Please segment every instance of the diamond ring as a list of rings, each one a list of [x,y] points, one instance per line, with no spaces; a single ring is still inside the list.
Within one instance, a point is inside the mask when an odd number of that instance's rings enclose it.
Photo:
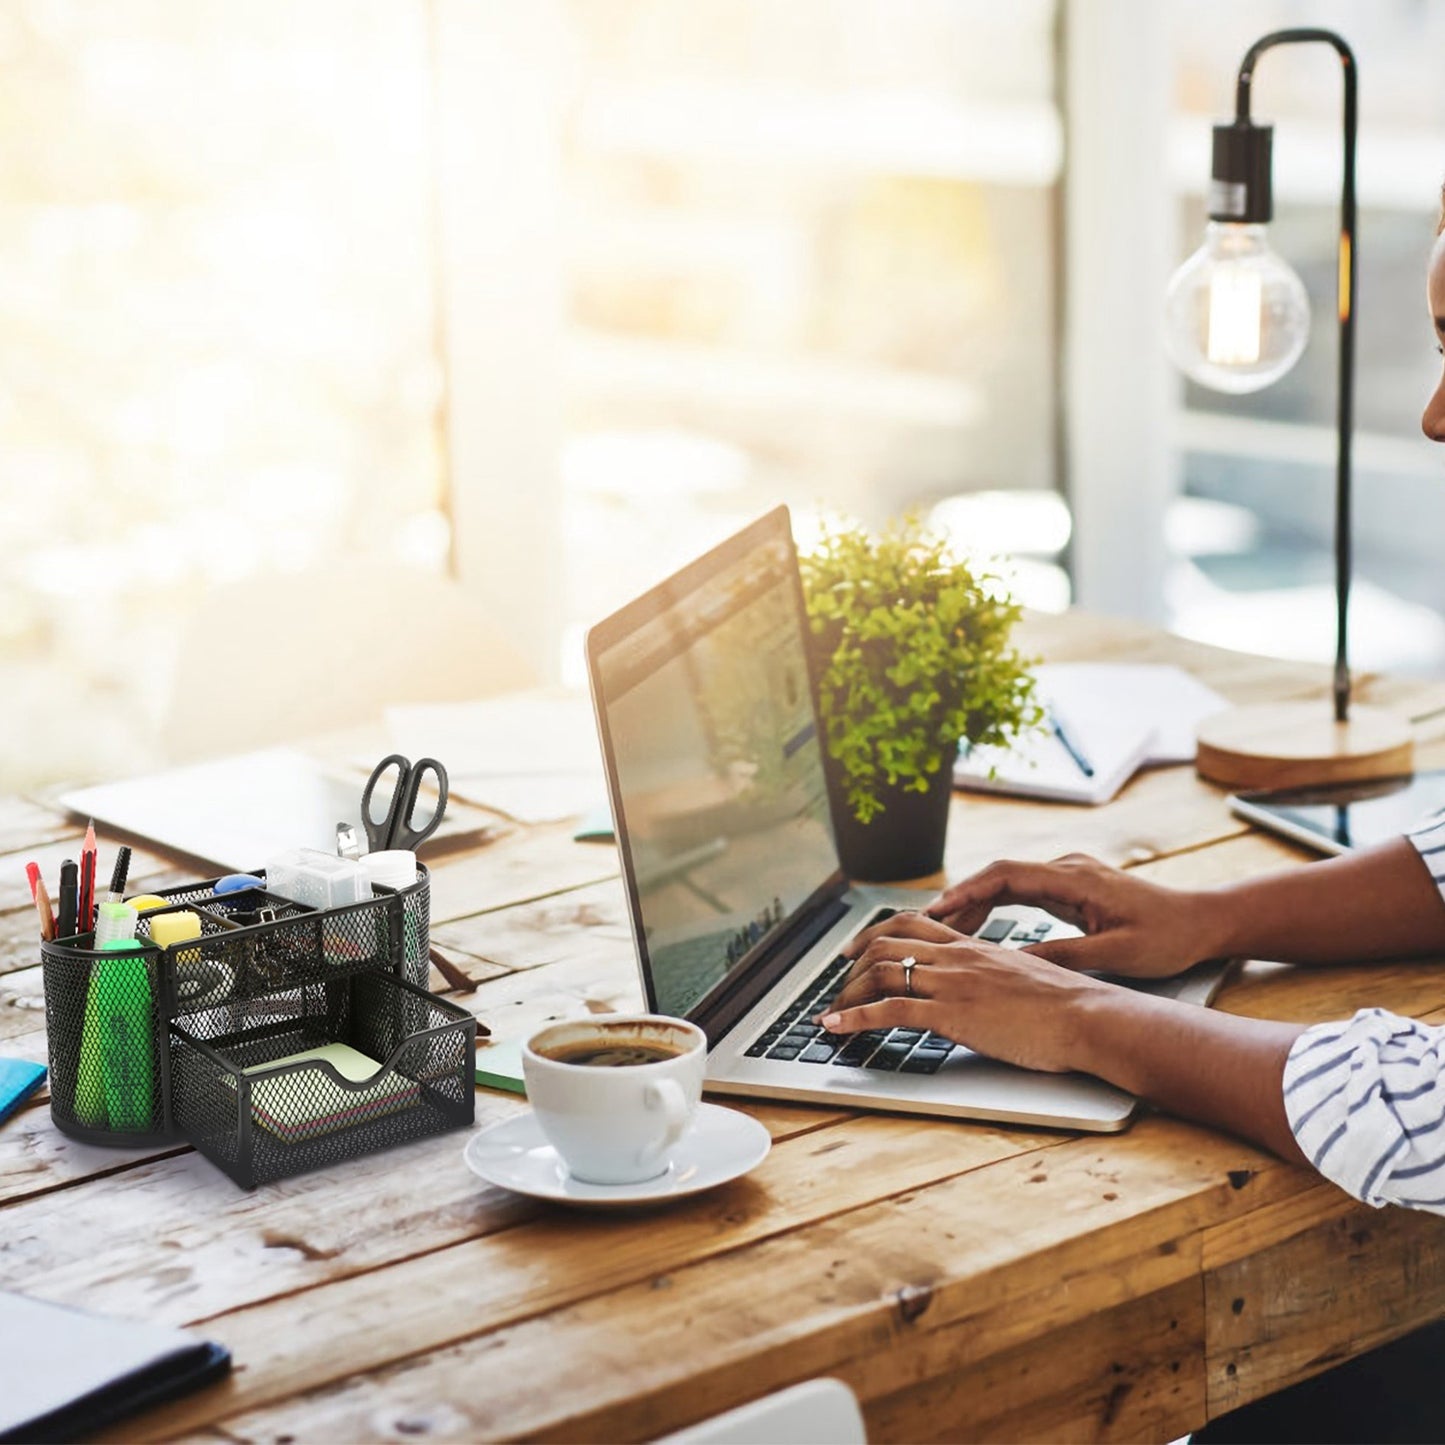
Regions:
[[[912,956],[908,956],[901,960],[904,976],[904,996],[910,998],[915,997],[912,982],[912,973],[917,964],[917,959]]]

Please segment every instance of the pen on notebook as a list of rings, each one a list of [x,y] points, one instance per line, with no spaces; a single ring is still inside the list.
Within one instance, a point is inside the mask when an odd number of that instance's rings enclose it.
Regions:
[[[62,864],[60,873],[58,938],[70,938],[78,932],[78,896],[79,892],[78,867],[74,860],[66,859]]]
[[[96,840],[93,819],[88,824],[82,849],[80,862],[78,923],[80,932],[88,932],[93,928],[95,915]]]
[[[1057,712],[1050,708],[1049,721],[1053,734],[1068,753],[1083,775],[1092,778],[1095,774],[1095,769],[1086,755],[1071,736]]]
[[[55,936],[55,919],[50,899],[37,863],[31,862],[26,864],[26,873],[30,886],[33,900],[39,916],[42,941],[51,941]]]
[[[122,902],[131,859],[131,848],[122,844],[118,849],[109,889],[103,901],[110,902]]]

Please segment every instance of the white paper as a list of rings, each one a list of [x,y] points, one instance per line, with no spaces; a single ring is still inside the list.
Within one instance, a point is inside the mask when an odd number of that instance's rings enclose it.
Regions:
[[[452,780],[453,793],[476,805],[489,809],[522,823],[537,824],[564,820],[592,812],[605,799],[605,785],[601,777],[560,774],[535,774],[507,778],[466,775]]]
[[[386,710],[386,721],[394,747],[408,757],[433,756],[447,767],[454,795],[528,823],[555,821],[589,811],[607,796],[591,702],[584,694],[538,691],[473,702],[396,707]]]
[[[1037,669],[1041,689],[1066,713],[1091,693],[1106,696],[1121,717],[1134,717],[1152,727],[1154,735],[1146,762],[1150,764],[1194,762],[1197,728],[1204,719],[1228,708],[1227,700],[1182,668],[1170,665],[1135,664],[1060,663],[1044,665]]]
[[[954,773],[957,785],[972,789],[1095,804],[1109,800],[1138,768],[1149,764],[1193,761],[1196,749],[1195,735],[1199,722],[1228,705],[1224,699],[1182,669],[1165,665],[1063,663],[1041,665],[1036,671],[1040,696],[1095,771],[1089,778],[1051,730],[1021,738],[1011,748],[978,749],[960,758]]]
[[[1148,724],[1118,715],[1106,699],[1096,697],[1077,702],[1065,713],[1061,707],[1054,710],[1072,742],[1092,768],[1092,775],[1085,773],[1073,755],[1050,730],[1021,736],[1010,748],[978,748],[960,757],[955,768],[955,782],[958,786],[981,791],[1012,793],[1061,801],[1096,804],[1108,801],[1149,756],[1154,731]]]

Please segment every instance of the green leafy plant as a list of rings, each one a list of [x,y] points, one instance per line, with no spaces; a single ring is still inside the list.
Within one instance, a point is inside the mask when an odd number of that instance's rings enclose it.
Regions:
[[[1008,644],[1021,611],[997,576],[951,556],[946,540],[928,533],[916,516],[895,521],[876,536],[853,524],[826,523],[816,548],[800,557],[827,752],[837,765],[853,815],[864,825],[884,808],[884,789],[924,791],[942,768],[951,766],[961,741],[971,746],[1001,744],[1042,721],[1027,660]]]

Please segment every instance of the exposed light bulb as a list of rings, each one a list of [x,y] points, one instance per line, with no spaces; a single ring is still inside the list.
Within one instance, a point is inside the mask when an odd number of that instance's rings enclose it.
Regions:
[[[1252,366],[1258,364],[1261,347],[1261,315],[1262,286],[1260,276],[1229,261],[1216,267],[1210,282],[1206,354],[1209,362],[1217,366]]]
[[[1241,394],[1263,389],[1285,374],[1299,358],[1307,342],[1310,323],[1309,299],[1300,278],[1267,244],[1264,225],[1210,221],[1203,246],[1185,261],[1170,281],[1165,304],[1166,344],[1173,361],[1193,380],[1218,391]]]

